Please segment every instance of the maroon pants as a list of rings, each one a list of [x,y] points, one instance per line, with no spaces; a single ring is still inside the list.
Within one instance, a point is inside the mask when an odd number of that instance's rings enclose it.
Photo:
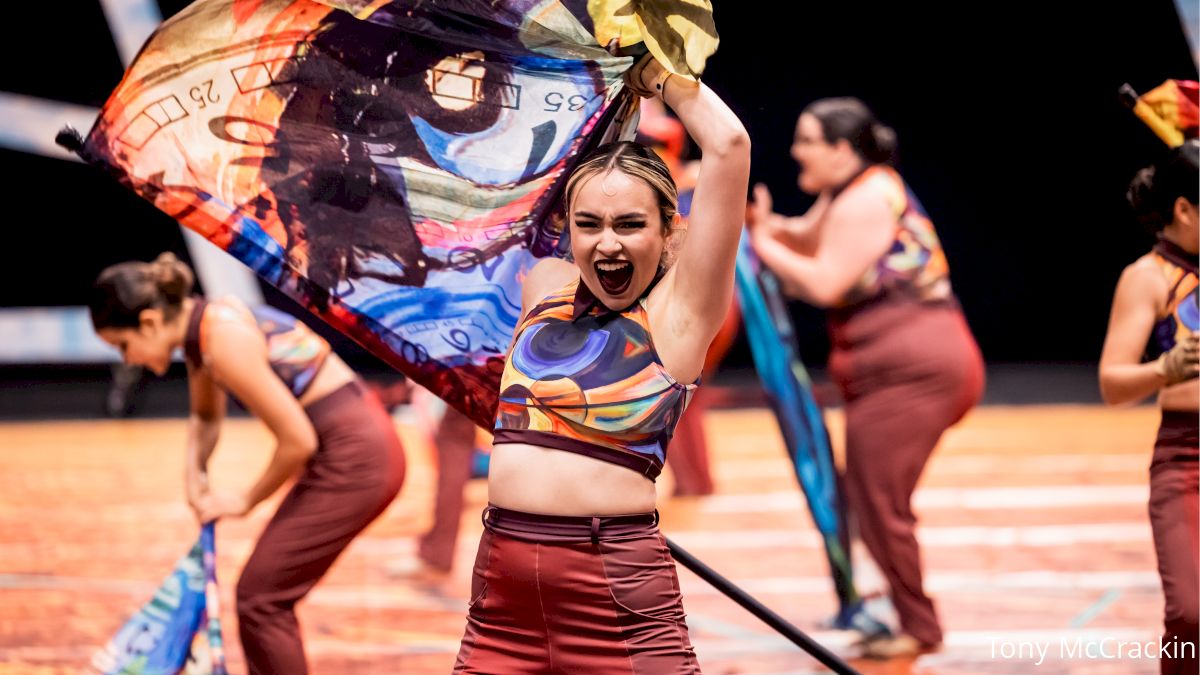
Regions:
[[[317,432],[319,447],[265,529],[242,572],[236,591],[240,638],[251,675],[302,675],[308,671],[294,607],[313,587],[357,534],[384,511],[401,487],[405,470],[404,454],[390,417],[376,398],[357,382],[343,386],[305,408]]]
[[[982,396],[984,377],[982,356],[956,304],[922,304],[914,302],[883,302],[843,316],[831,317],[832,351],[829,370],[844,396],[846,420],[846,495],[849,508],[856,518],[861,538],[887,580],[903,632],[930,646],[942,642],[942,632],[932,600],[924,592],[919,548],[914,533],[916,518],[911,507],[911,498],[924,467],[943,432],[961,418]]]
[[[473,452],[475,448],[476,430],[475,424],[466,416],[452,408],[447,408],[439,423],[433,440],[438,454],[438,473],[432,526],[419,542],[418,554],[425,563],[436,569],[447,571],[452,567],[460,526],[463,504],[463,491],[471,476]]]
[[[591,675],[668,675],[701,672],[689,638],[673,559],[657,526],[656,514],[600,518],[534,515],[490,507],[484,513],[485,528],[475,565],[467,624],[454,672],[476,674],[587,673]]]
[[[1194,674],[1200,671],[1197,655],[1200,648],[1200,625],[1198,621],[1198,596],[1200,592],[1198,554],[1200,481],[1197,418],[1197,412],[1164,411],[1150,471],[1150,490],[1149,513],[1165,599],[1163,644],[1168,646],[1159,665],[1163,674]]]

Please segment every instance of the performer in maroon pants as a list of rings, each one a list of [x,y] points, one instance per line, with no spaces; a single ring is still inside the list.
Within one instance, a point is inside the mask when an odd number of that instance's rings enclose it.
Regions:
[[[266,527],[243,570],[237,586],[237,610],[241,640],[250,674],[306,674],[307,666],[294,605],[313,588],[355,536],[384,511],[400,489],[406,471],[403,450],[391,420],[379,401],[321,338],[293,318],[268,307],[249,309],[232,297],[211,302],[189,295],[194,280],[190,268],[166,253],[153,263],[127,262],[105,269],[96,283],[90,303],[93,325],[101,338],[121,351],[124,362],[164,374],[176,349],[182,347],[186,356],[191,405],[186,462],[187,497],[200,522],[245,514],[295,475],[297,480]],[[269,427],[278,445],[265,471],[245,494],[210,490],[206,465],[216,446],[228,394],[234,396]]]
[[[846,498],[865,544],[887,579],[903,631],[897,636],[874,639],[865,645],[866,655],[883,658],[915,654],[939,646],[943,634],[931,599],[925,594],[911,497],[923,469],[943,432],[957,421],[981,398],[984,379],[983,360],[951,289],[945,256],[931,222],[892,164],[896,136],[857,98],[822,99],[809,105],[799,117],[791,153],[801,167],[799,186],[818,198],[805,216],[786,218],[773,213],[767,188],[758,185],[750,215],[753,245],[761,258],[779,277],[788,293],[827,309],[832,348],[828,370],[844,395],[846,418]]]
[[[641,144],[622,142],[600,147],[580,163],[566,186],[564,199],[574,263],[552,258],[537,263],[523,283],[523,310],[503,373],[489,477],[489,508],[475,569],[474,591],[456,673],[695,673],[700,671],[688,635],[673,562],[656,522],[654,480],[661,471],[671,435],[695,388],[709,345],[726,316],[732,296],[735,254],[743,220],[750,158],[748,137],[739,120],[708,87],[668,72],[654,61],[644,61],[628,74],[630,85],[645,96],[660,96],[676,113],[704,153],[686,238],[673,261],[666,255],[677,208],[677,189],[663,160]]]
[[[1165,598],[1162,673],[1198,673],[1197,651],[1200,647],[1198,617],[1200,566],[1198,562],[1198,500],[1200,496],[1197,410],[1200,406],[1200,385],[1196,382],[1198,365],[1197,330],[1200,326],[1197,267],[1200,225],[1200,141],[1192,140],[1173,150],[1164,160],[1137,173],[1126,196],[1142,223],[1159,236],[1152,250],[1128,266],[1118,282],[1100,366],[1100,384],[1103,397],[1109,404],[1132,403],[1156,393],[1162,417],[1151,464],[1149,513]]]

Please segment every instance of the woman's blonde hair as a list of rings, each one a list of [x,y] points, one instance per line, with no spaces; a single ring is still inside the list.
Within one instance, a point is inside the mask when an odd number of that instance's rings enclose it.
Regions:
[[[568,214],[578,189],[587,178],[614,170],[619,170],[626,175],[640,179],[648,185],[655,194],[664,233],[669,232],[677,214],[678,204],[678,192],[675,182],[663,160],[649,148],[641,144],[629,141],[622,141],[601,146],[591,153],[575,169],[566,184],[564,207]]]

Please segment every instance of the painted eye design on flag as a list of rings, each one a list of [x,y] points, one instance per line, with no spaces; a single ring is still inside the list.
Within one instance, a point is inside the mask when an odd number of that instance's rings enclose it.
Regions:
[[[500,54],[476,50],[446,53],[455,45],[407,32],[398,39],[396,31],[335,14],[313,38],[305,58],[296,62],[291,78],[303,85],[297,92],[325,92],[321,100],[301,93],[287,100],[275,139],[290,146],[278,154],[299,158],[308,171],[272,184],[289,237],[289,253],[302,258],[309,280],[341,298],[354,292],[355,280],[367,278],[402,286],[423,286],[430,272],[449,269],[465,270],[485,264],[522,242],[536,221],[527,214],[552,179],[548,172],[560,164],[605,103],[609,86],[594,63],[551,58],[509,47]],[[445,211],[448,195],[474,195],[472,201],[514,201],[513,221],[505,221],[502,210],[482,220],[468,210]]]
[[[483,103],[483,88],[487,71],[483,63],[485,55],[479,50],[451,57],[446,57],[426,71],[425,78],[426,88],[434,101],[445,110],[459,112]]]
[[[443,60],[428,71],[426,82],[430,85],[431,97],[440,107],[433,117],[414,110],[411,123],[433,161],[441,169],[481,185],[508,186],[537,178],[559,162],[566,154],[584,126],[605,102],[607,90],[603,80],[584,62],[568,63],[535,55],[495,57],[486,61],[482,51]],[[460,121],[446,116],[449,110],[467,111],[488,107],[493,123],[471,131],[446,123]]]
[[[278,156],[295,158],[307,171],[291,176],[285,166],[272,182],[270,166],[262,171],[280,204],[281,219],[289,235],[288,253],[302,259],[309,280],[340,298],[354,292],[355,279],[371,278],[402,286],[423,286],[430,271],[481,266],[521,242],[518,232],[473,232],[472,217],[456,218],[444,212],[447,193],[476,194],[491,201],[499,197],[482,193],[491,186],[534,196],[544,187],[523,184],[561,160],[593,112],[604,104],[605,82],[584,68],[561,76],[562,60],[528,56],[490,58],[481,50],[446,53],[453,46],[407,32],[398,39],[395,31],[335,14],[311,40],[311,48],[288,77],[302,85],[286,103],[275,136]],[[557,105],[534,105],[527,90],[547,87],[546,81],[564,91],[542,94]],[[557,113],[570,124],[556,125],[550,117]],[[309,92],[325,92],[319,99]]]
[[[336,14],[313,39],[307,57],[297,61],[288,78],[303,84],[282,111],[274,142],[276,158],[294,159],[307,169],[296,175],[285,161],[263,166],[263,176],[278,202],[281,219],[288,233],[287,253],[301,261],[311,282],[338,297],[354,293],[354,280],[367,278],[402,286],[423,286],[429,272],[446,267],[445,261],[430,255],[414,228],[414,207],[401,164],[434,166],[438,163],[429,155],[410,122],[413,111],[430,112],[430,116],[458,134],[489,127],[497,115],[485,105],[458,109],[437,100],[428,88],[411,85],[413,78],[423,77],[431,65],[453,58],[438,55],[446,49],[415,36],[395,45],[395,32]],[[459,71],[475,74],[484,68],[467,63]],[[325,92],[318,98],[310,92]]]

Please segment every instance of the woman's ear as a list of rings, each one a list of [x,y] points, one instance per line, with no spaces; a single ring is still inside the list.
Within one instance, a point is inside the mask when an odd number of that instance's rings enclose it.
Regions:
[[[155,308],[142,309],[139,315],[139,330],[144,332],[149,331],[160,331],[163,327],[165,318],[161,309]]]
[[[1175,201],[1172,214],[1174,222],[1183,224],[1190,223],[1196,226],[1198,219],[1198,206],[1190,202],[1187,198],[1180,196]]]
[[[669,237],[673,235],[673,233],[679,230],[686,230],[686,224],[681,213],[675,212],[666,223],[666,236]]]
[[[837,153],[841,156],[848,158],[857,158],[858,154],[847,138],[838,138],[833,144]]]

